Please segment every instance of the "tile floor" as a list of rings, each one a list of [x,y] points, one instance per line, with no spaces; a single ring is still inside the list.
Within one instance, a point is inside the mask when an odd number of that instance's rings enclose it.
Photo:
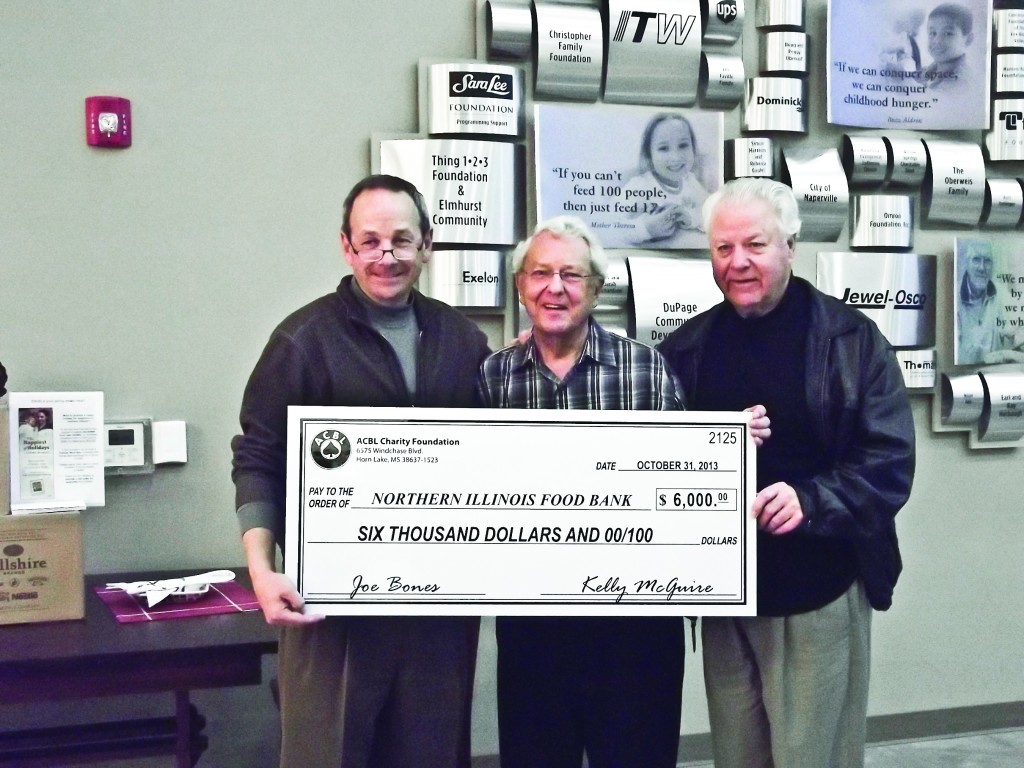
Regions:
[[[915,741],[892,742],[869,745],[866,751],[865,768],[1022,768],[1024,764],[1024,729],[1007,730]],[[680,763],[680,768],[712,768],[713,763],[709,761]]]
[[[261,685],[243,688],[202,690],[193,693],[193,700],[207,719],[206,731],[210,744],[198,762],[197,768],[276,768],[278,744],[276,713],[268,686]],[[867,751],[866,768],[1024,768],[1024,728],[1009,729],[915,741],[894,741],[869,745]],[[168,715],[173,709],[173,701],[169,696],[127,697],[120,704],[116,698],[104,700],[103,710],[123,708],[122,716],[144,717]],[[4,728],[31,727],[33,714],[26,707],[0,706],[0,722]],[[94,768],[168,768],[174,763],[170,757],[93,763]],[[67,717],[94,719],[97,713],[83,704],[68,702]],[[497,759],[493,756],[474,758],[474,768],[497,768]],[[713,768],[709,760],[682,762],[679,768]],[[265,680],[273,674],[272,660],[265,661]]]

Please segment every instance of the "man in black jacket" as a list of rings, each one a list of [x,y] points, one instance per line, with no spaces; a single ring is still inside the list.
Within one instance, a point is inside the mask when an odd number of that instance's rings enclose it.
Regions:
[[[870,608],[888,609],[901,564],[893,518],[909,497],[914,471],[914,427],[902,375],[889,345],[871,320],[792,275],[793,250],[801,222],[792,189],[764,178],[732,181],[708,199],[704,208],[714,277],[726,301],[685,323],[659,346],[682,383],[689,409],[736,410],[751,402],[763,403],[772,415],[772,438],[757,452],[758,493],[751,507],[758,525],[758,617],[704,619],[701,625],[715,765],[719,767],[846,768],[863,765],[870,654]]]
[[[343,254],[352,271],[334,291],[289,315],[274,331],[246,386],[240,417],[242,433],[233,440],[236,503],[251,580],[268,623],[280,626],[279,665],[283,767],[338,766],[345,768],[387,768],[412,765],[439,768],[469,766],[469,718],[479,619],[458,617],[324,617],[304,614],[302,598],[288,578],[275,570],[275,555],[284,538],[287,405],[467,407],[473,404],[477,367],[489,351],[483,334],[458,312],[415,291],[413,286],[431,254],[431,226],[423,198],[412,184],[393,176],[371,176],[358,183],[345,200],[341,238]]]

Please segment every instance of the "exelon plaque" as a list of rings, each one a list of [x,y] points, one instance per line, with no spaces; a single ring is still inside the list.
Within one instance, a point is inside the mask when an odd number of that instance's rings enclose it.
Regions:
[[[438,251],[434,250],[422,273],[421,288],[425,294],[456,307],[504,307],[505,274],[504,269],[504,255],[501,251],[475,250]]]

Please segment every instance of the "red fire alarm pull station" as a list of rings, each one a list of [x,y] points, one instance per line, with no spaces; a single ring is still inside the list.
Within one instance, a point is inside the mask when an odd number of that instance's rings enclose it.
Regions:
[[[88,146],[123,148],[131,145],[131,105],[128,99],[111,96],[92,96],[85,99],[86,132]]]

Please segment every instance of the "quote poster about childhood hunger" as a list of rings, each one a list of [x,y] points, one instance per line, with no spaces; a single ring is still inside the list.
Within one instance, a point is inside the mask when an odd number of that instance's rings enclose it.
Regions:
[[[721,112],[600,105],[536,105],[535,110],[537,207],[538,221],[569,213],[585,221],[606,248],[707,249],[707,242],[700,217],[704,199],[722,185],[723,122]]]
[[[851,126],[919,130],[987,129],[989,124],[992,4],[986,0],[924,1],[893,2],[889,0],[830,0],[828,22],[828,119],[831,123]]]

